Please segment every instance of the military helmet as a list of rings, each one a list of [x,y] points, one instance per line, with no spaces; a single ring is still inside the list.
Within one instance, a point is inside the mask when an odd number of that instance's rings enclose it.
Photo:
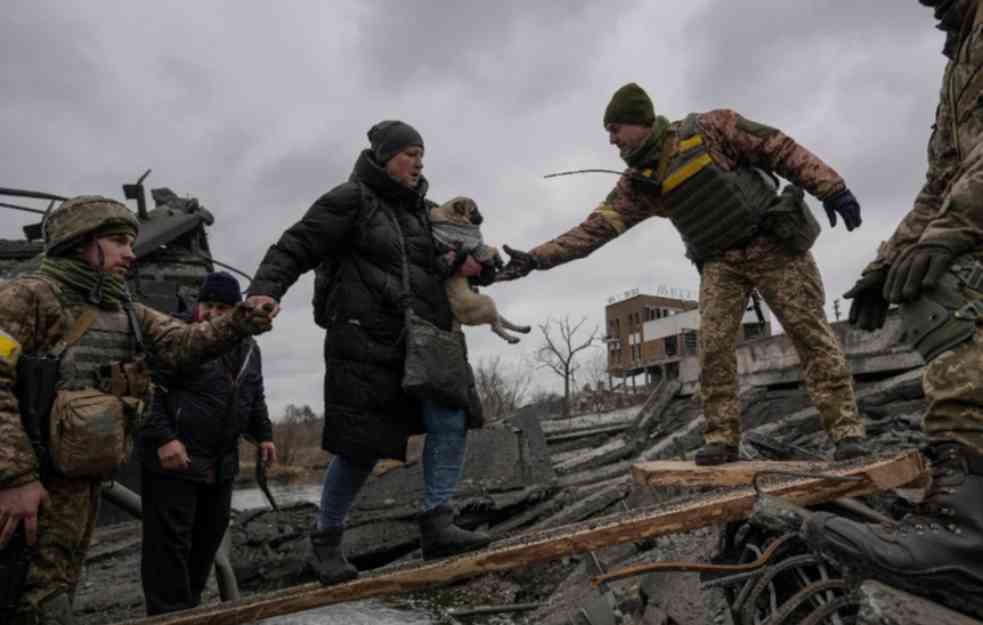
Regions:
[[[78,196],[67,200],[47,215],[43,223],[45,251],[48,256],[56,256],[64,254],[83,241],[88,235],[101,235],[119,232],[128,232],[136,236],[139,229],[139,223],[136,217],[123,203],[101,196]]]

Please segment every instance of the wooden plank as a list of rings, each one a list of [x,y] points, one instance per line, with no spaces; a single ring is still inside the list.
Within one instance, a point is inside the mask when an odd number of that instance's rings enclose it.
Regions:
[[[498,542],[488,549],[444,560],[379,571],[345,584],[323,587],[318,584],[308,584],[231,603],[212,606],[135,621],[136,625],[233,625],[298,612],[332,604],[423,589],[491,572],[512,569],[573,554],[596,550],[613,545],[685,531],[717,523],[747,518],[757,498],[752,488],[742,487],[724,493],[681,502],[664,503],[655,508],[601,518]],[[907,484],[924,475],[925,464],[916,450],[893,457],[871,461],[866,465],[829,469],[830,475],[859,477],[857,481],[832,480],[820,478],[799,479],[763,486],[763,492],[784,498],[798,505],[807,506],[842,497],[862,495]]]
[[[722,487],[750,485],[755,474],[764,471],[786,471],[798,473],[808,473],[825,472],[832,466],[832,462],[770,461],[764,460],[742,461],[713,466],[700,466],[691,461],[662,460],[632,464],[631,473],[637,484],[649,487]]]

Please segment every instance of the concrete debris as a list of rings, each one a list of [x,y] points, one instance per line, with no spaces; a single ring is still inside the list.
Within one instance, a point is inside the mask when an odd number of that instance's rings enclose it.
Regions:
[[[750,520],[604,548],[599,551],[457,583],[455,590],[510,584],[509,600],[471,598],[461,607],[502,603],[543,604],[529,613],[495,617],[494,623],[649,625],[758,622],[854,622],[870,625],[930,622],[957,625],[983,625],[939,605],[869,581],[860,586],[844,578],[835,565],[816,557],[794,534],[807,510],[770,497],[761,498]],[[643,488],[630,479],[634,463],[689,459],[702,443],[704,416],[689,384],[673,380],[654,385],[642,404],[563,419],[545,417],[530,407],[487,430],[471,433],[461,487],[455,500],[461,525],[483,528],[505,542],[573,523],[590,524],[643,510],[660,510],[669,500],[697,492],[689,486]],[[765,342],[751,342],[741,357],[751,373],[742,380],[744,439],[741,452],[750,459],[813,462],[829,458],[831,447],[785,348]],[[851,366],[865,376],[856,381],[861,410],[868,423],[868,452],[896,454],[926,442],[919,423],[925,404],[920,368],[909,350],[892,347],[893,325],[871,346],[863,347],[852,334]],[[410,563],[419,557],[416,518],[422,498],[422,467],[417,463],[398,467],[370,480],[351,515],[344,548],[360,570],[376,569],[393,562]],[[244,596],[310,581],[300,574],[308,529],[316,507],[306,503],[279,511],[259,510],[238,513],[231,529],[233,562]],[[667,560],[740,564],[754,561],[780,536],[792,536],[763,568],[745,574],[702,579],[698,573],[652,573],[595,590],[590,583],[596,571]],[[860,500],[825,504],[829,508],[869,520],[895,518],[910,509],[908,493],[867,495]],[[138,555],[138,534],[117,529],[100,531],[88,566],[93,571]],[[85,586],[79,592],[83,624],[119,621],[124,613],[108,611]],[[139,615],[138,605],[125,614]]]
[[[949,609],[922,597],[918,597],[876,581],[865,581],[858,590],[859,602],[858,625],[983,625],[983,622]]]

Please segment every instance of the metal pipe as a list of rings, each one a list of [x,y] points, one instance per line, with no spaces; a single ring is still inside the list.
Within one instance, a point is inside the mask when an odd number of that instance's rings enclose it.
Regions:
[[[223,602],[236,601],[241,597],[234,571],[229,558],[230,548],[230,532],[227,530],[223,537],[215,557],[214,568],[214,572],[219,591],[220,597]]]
[[[136,493],[117,481],[110,481],[102,487],[101,493],[104,498],[138,519],[142,519],[142,504],[140,495]]]
[[[8,188],[0,188],[0,195],[40,199],[57,200],[66,200],[67,198],[59,195],[42,192]]]

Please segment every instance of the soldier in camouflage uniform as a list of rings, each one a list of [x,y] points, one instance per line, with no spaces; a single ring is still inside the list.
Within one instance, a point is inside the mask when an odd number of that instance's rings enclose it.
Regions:
[[[922,4],[933,7],[941,29],[948,34],[943,52],[949,61],[944,73],[940,100],[929,144],[927,179],[913,206],[846,297],[852,298],[850,323],[869,331],[883,326],[890,302],[899,303],[906,333],[928,362],[923,375],[924,390],[930,403],[922,425],[932,442],[923,452],[933,465],[933,483],[921,505],[895,527],[868,526],[828,514],[818,515],[808,526],[815,543],[869,574],[915,593],[936,595],[953,605],[983,615],[983,446],[983,267],[977,263],[983,256],[983,12],[981,0],[920,0]]]
[[[132,247],[140,225],[124,204],[97,196],[83,196],[66,201],[45,220],[46,253],[38,272],[4,282],[0,288],[0,545],[6,544],[20,523],[25,525],[28,543],[36,543],[26,588],[19,605],[17,623],[73,624],[72,600],[94,525],[98,501],[99,477],[66,477],[40,461],[23,426],[16,395],[19,359],[51,353],[67,342],[69,346],[60,353],[58,393],[97,388],[107,393],[106,365],[122,363],[133,376],[127,390],[108,389],[122,403],[136,407],[131,417],[136,421],[150,383],[143,368],[128,366],[138,361],[137,347],[141,339],[154,366],[176,368],[221,355],[248,335],[269,329],[270,314],[242,305],[223,318],[190,326],[129,300],[124,278],[135,258]],[[93,322],[76,342],[65,338],[86,309]]]
[[[707,423],[704,446],[695,457],[698,464],[716,464],[737,460],[741,432],[740,405],[736,396],[736,338],[751,290],[757,287],[796,346],[808,390],[836,447],[835,456],[838,460],[862,455],[863,423],[857,412],[852,379],[844,354],[825,317],[823,284],[808,244],[794,251],[766,226],[769,211],[789,198],[800,221],[808,211],[797,187],[788,187],[780,198],[772,171],[800,186],[823,201],[832,226],[840,213],[849,231],[860,225],[860,207],[840,176],[824,162],[777,129],[753,122],[730,110],[715,110],[671,123],[655,113],[652,102],[639,86],[630,82],[615,93],[604,115],[604,126],[628,166],[609,196],[578,226],[526,253],[505,247],[512,260],[499,276],[500,281],[524,276],[533,269],[544,270],[587,255],[652,215],[669,218],[683,237],[689,258],[701,268],[700,313],[701,394]]]

